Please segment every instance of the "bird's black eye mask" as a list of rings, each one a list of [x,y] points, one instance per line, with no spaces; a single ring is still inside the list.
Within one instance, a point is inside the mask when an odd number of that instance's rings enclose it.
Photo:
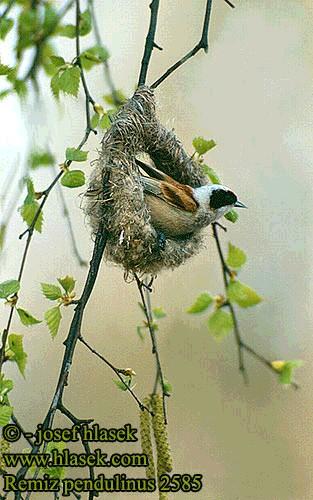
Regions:
[[[217,189],[212,192],[210,202],[210,207],[214,209],[217,209],[225,206],[234,205],[237,201],[237,196],[231,191],[226,191],[222,189]]]

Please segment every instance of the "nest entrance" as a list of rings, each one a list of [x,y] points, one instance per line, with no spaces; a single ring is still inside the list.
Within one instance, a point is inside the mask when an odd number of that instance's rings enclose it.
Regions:
[[[158,169],[173,177],[177,181],[197,187],[206,183],[206,179],[198,165],[190,159],[173,132],[166,129],[157,119],[153,91],[148,87],[141,87],[135,93],[117,113],[111,127],[105,134],[102,141],[102,148],[91,176],[85,201],[85,210],[94,234],[98,231],[100,222],[104,222],[104,228],[109,233],[105,255],[107,260],[123,266],[126,272],[147,273],[156,274],[162,269],[168,268],[172,269],[180,265],[199,250],[202,240],[200,231],[181,239],[166,239],[165,244],[161,247],[159,243],[159,235],[151,223],[149,211],[146,205],[138,167],[136,163],[136,157],[144,153],[148,154]],[[108,177],[107,188],[103,189],[104,181]]]

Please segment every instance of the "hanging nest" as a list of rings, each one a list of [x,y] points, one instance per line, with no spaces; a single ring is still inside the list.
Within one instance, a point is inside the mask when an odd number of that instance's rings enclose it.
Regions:
[[[156,167],[178,181],[196,188],[206,183],[206,179],[197,163],[193,162],[183,149],[182,145],[173,132],[168,130],[158,121],[155,111],[155,101],[153,91],[147,87],[141,87],[116,114],[111,127],[105,134],[102,141],[102,148],[91,175],[87,192],[85,197],[84,208],[95,236],[101,222],[108,234],[108,238],[105,255],[106,259],[124,267],[127,272],[148,273],[155,274],[162,269],[172,269],[182,264],[190,257],[198,252],[203,241],[199,231],[180,239],[166,239],[164,247],[160,246],[159,235],[151,224],[149,212],[144,199],[143,187],[140,180],[140,173],[135,160],[138,155],[145,153],[149,155]]]

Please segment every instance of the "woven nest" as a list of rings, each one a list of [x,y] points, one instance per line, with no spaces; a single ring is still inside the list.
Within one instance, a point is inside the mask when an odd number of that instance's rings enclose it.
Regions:
[[[190,257],[198,252],[203,240],[199,231],[180,239],[166,239],[164,247],[160,247],[158,234],[150,222],[150,216],[146,205],[138,167],[135,161],[137,155],[144,153],[149,155],[158,169],[173,177],[177,181],[196,187],[205,184],[206,180],[199,166],[191,160],[172,131],[167,130],[157,119],[155,111],[155,102],[153,91],[147,87],[140,87],[116,115],[111,127],[105,134],[102,141],[102,148],[91,175],[87,192],[85,197],[84,208],[94,235],[102,222],[108,234],[108,238],[105,255],[106,259],[124,267],[127,272],[147,273],[156,274],[162,269],[172,269],[182,264]]]

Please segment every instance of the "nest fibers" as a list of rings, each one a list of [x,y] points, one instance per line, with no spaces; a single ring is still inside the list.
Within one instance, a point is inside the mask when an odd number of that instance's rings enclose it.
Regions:
[[[202,238],[199,231],[180,239],[166,239],[165,245],[161,247],[159,243],[159,236],[150,222],[150,215],[146,205],[138,168],[134,159],[140,154],[148,153],[158,169],[171,176],[176,180],[196,188],[207,182],[199,166],[191,160],[172,131],[167,130],[158,120],[155,113],[155,102],[153,91],[147,87],[140,87],[115,116],[111,127],[105,134],[102,141],[102,149],[93,170],[85,198],[84,208],[95,235],[101,222],[108,234],[105,258],[110,261],[123,266],[127,273],[132,272],[157,274],[161,269],[168,268],[172,269],[182,264],[190,257],[198,252],[202,242]]]

